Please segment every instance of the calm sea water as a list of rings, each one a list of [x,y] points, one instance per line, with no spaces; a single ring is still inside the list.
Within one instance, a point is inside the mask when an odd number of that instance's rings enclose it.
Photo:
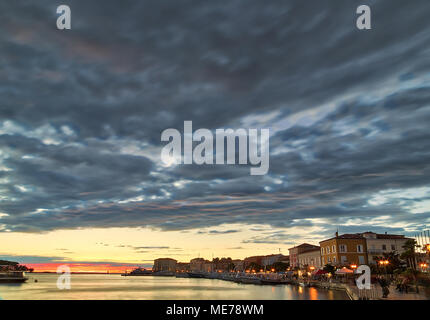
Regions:
[[[119,275],[94,275],[72,274],[71,290],[58,290],[56,284],[57,274],[29,274],[29,282],[22,284],[0,284],[0,299],[28,299],[39,300],[62,299],[164,299],[170,300],[179,299],[207,299],[211,300],[238,299],[273,299],[296,300],[325,300],[348,299],[347,295],[343,292],[311,288],[305,288],[287,285],[269,286],[242,284],[220,280],[146,276],[142,277],[123,277]]]

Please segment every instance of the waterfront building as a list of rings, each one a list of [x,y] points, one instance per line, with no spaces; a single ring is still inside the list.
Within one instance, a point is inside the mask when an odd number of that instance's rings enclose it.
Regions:
[[[209,261],[202,258],[195,258],[190,261],[190,270],[193,272],[212,272],[214,271],[214,267],[213,263]]]
[[[321,247],[316,247],[318,248],[311,249],[307,251],[298,254],[297,259],[298,259],[298,263],[300,268],[309,267],[307,268],[313,267],[311,268],[318,269],[322,267],[321,261],[320,248]]]
[[[214,270],[217,271],[227,272],[232,270],[234,269],[234,265],[233,260],[229,257],[230,258],[226,258],[222,257],[224,258],[214,258],[212,261]]]
[[[288,249],[289,253],[290,265],[292,268],[299,267],[298,255],[305,252],[320,249],[319,247],[311,244],[305,243],[302,244]]]
[[[393,252],[396,254],[402,254],[404,251],[403,246],[410,238],[405,237],[404,235],[384,234],[379,234],[372,232],[365,232],[361,234],[366,239],[368,263],[371,264],[376,264],[379,258],[383,257],[384,253],[388,253]]]
[[[285,256],[281,254],[270,254],[272,255],[263,256],[261,260],[261,265],[264,267],[271,265],[272,265],[277,262],[280,262]]]
[[[290,265],[290,258],[288,254],[287,256],[283,256],[279,262],[284,263]]]
[[[154,260],[153,271],[155,272],[164,271],[175,272],[176,270],[177,260],[170,258],[160,258]]]
[[[187,272],[191,270],[190,267],[190,263],[178,262],[176,265],[176,272]]]
[[[252,256],[250,257],[246,257],[244,260],[244,270],[252,264],[256,264],[262,266],[262,262],[263,256]]]
[[[367,250],[367,244],[366,240],[362,234],[347,234],[339,235],[336,231],[335,237],[326,240],[320,241],[321,253],[321,264],[323,265],[329,264],[337,266],[347,266],[352,264],[359,265],[366,264],[368,263]]]

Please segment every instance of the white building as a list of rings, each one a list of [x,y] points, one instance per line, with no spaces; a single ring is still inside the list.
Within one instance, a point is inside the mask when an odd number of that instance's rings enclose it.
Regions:
[[[378,234],[371,232],[361,233],[366,240],[368,259],[369,264],[376,264],[379,257],[383,257],[383,254],[393,252],[396,254],[402,254],[404,251],[403,246],[408,239],[404,235],[382,234]]]
[[[271,265],[272,265],[277,262],[280,262],[285,256],[281,254],[271,254],[273,255],[269,255],[262,257],[261,262],[261,264],[265,267]]]
[[[318,246],[318,248],[303,252],[298,254],[297,258],[298,262],[298,266],[301,268],[306,267],[313,267],[317,269],[322,267],[321,260],[320,248]]]

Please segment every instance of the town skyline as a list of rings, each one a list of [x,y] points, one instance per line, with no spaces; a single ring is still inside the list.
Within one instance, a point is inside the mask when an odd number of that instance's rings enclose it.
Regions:
[[[326,239],[321,239],[315,243],[298,242],[292,246],[285,247],[279,247],[277,252],[262,251],[258,255],[254,249],[251,255],[242,256],[236,255],[216,255],[213,253],[209,255],[202,255],[194,256],[190,253],[185,256],[178,257],[174,254],[164,251],[164,255],[162,254],[163,250],[157,251],[160,253],[155,253],[154,258],[144,261],[129,262],[121,261],[103,261],[97,262],[79,261],[37,262],[28,262],[25,256],[0,256],[0,259],[19,260],[20,264],[35,269],[35,272],[55,272],[58,266],[66,264],[70,266],[73,272],[84,272],[119,273],[140,267],[151,269],[155,260],[161,259],[173,259],[179,263],[188,263],[193,260],[198,259],[210,262],[219,259],[245,260],[249,258],[275,256],[279,256],[288,258],[288,262],[293,268],[299,263],[296,252],[292,257],[291,254],[295,248],[306,246],[306,250],[300,253],[308,253],[315,252],[320,259],[318,263],[314,261],[315,255],[309,256],[309,260],[315,268],[321,268],[326,264],[334,263],[336,266],[336,261],[324,261],[324,248],[321,252],[320,243],[329,241],[336,238],[342,239],[346,238],[361,238],[366,234],[373,234],[384,239],[400,239],[405,240],[412,239],[403,235],[379,234],[370,231],[366,231],[361,233],[339,235],[338,232]],[[404,251],[402,250],[403,241],[395,246],[384,243],[384,252],[396,252],[399,254]],[[429,243],[429,234],[424,231],[421,235],[422,238],[416,237],[417,244],[421,246],[425,243]],[[364,261],[355,260],[346,264],[366,264],[372,261],[368,259],[367,248],[364,248],[366,257]],[[158,247],[158,249],[167,249],[170,247]],[[379,256],[383,252],[379,249]]]

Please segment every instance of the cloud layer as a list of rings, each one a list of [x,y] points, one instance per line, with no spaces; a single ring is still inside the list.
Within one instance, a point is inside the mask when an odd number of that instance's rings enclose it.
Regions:
[[[329,234],[340,225],[342,231],[384,230],[402,233],[411,233],[430,225],[430,103],[430,33],[430,7],[426,1],[372,1],[372,31],[358,31],[355,25],[357,1],[319,1],[309,6],[300,1],[216,1],[206,2],[186,0],[181,2],[139,1],[70,1],[72,12],[72,31],[55,30],[55,1],[34,2],[18,1],[0,3],[0,93],[0,231],[38,232],[89,227],[124,227],[147,226],[167,230],[211,228],[224,224],[262,224],[285,229],[284,233],[268,234],[258,232],[247,242],[286,243],[300,234],[290,231],[299,229],[310,234]],[[271,128],[270,170],[267,176],[249,176],[249,168],[236,166],[162,166],[159,158],[161,146],[160,135],[165,128],[181,129],[185,120],[192,120],[194,128]],[[210,230],[211,235],[237,232],[228,228],[224,231]]]

